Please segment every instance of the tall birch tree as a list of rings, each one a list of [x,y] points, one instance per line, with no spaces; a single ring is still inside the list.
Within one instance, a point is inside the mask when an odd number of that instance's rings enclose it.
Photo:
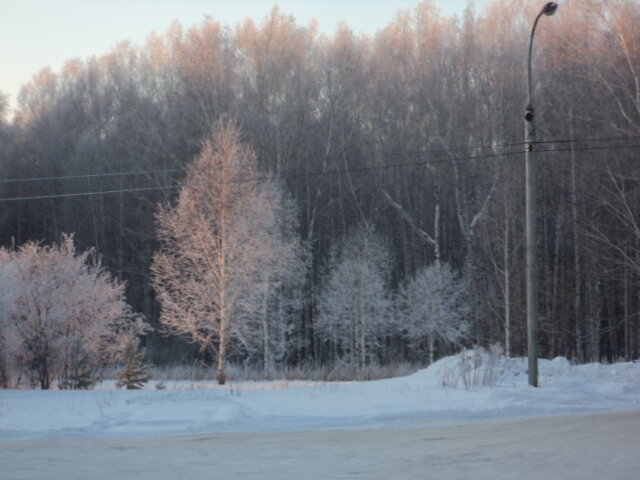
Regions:
[[[200,154],[187,168],[186,178],[175,205],[162,207],[158,215],[158,234],[163,247],[154,256],[152,268],[154,286],[161,305],[160,321],[169,332],[189,337],[203,352],[210,351],[216,354],[218,383],[225,384],[225,363],[230,342],[236,339],[241,345],[250,314],[260,311],[260,303],[267,295],[266,289],[273,288],[287,263],[288,250],[282,245],[283,237],[279,232],[281,216],[287,208],[282,190],[258,171],[255,152],[241,143],[239,130],[232,122],[220,120],[214,128],[212,137],[205,140]]]

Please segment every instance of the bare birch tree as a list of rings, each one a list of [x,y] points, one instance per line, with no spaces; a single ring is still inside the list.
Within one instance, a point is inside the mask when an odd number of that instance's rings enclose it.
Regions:
[[[256,163],[256,156],[251,148],[241,144],[238,128],[231,122],[221,120],[215,125],[212,138],[205,140],[200,154],[187,169],[187,176],[175,206],[163,206],[158,215],[158,234],[163,247],[155,255],[152,267],[154,284],[161,306],[160,320],[169,332],[186,336],[199,345],[202,351],[212,350],[217,356],[217,377],[220,384],[225,384],[225,361],[230,340],[242,341],[248,317],[260,308],[255,304],[265,296],[255,293],[274,286],[275,280],[287,265],[278,233],[285,197],[272,181],[260,176]]]

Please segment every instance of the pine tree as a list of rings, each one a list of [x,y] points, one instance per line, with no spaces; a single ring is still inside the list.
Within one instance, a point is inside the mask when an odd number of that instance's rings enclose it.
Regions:
[[[137,349],[136,342],[130,342],[127,346],[123,356],[125,364],[123,370],[119,373],[117,387],[119,388],[126,387],[127,390],[133,390],[142,389],[144,384],[153,377],[149,371],[149,365],[144,363],[143,354]]]

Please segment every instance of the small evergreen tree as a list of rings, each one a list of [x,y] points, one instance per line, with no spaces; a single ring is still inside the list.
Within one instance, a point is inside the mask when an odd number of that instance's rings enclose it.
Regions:
[[[143,355],[137,348],[137,342],[132,341],[127,344],[123,357],[125,364],[123,370],[119,373],[117,387],[120,388],[125,387],[129,390],[133,390],[142,389],[143,385],[153,377],[149,371],[149,365],[144,362]]]

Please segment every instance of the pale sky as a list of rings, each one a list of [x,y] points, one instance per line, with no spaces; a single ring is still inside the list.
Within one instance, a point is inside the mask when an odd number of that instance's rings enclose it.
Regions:
[[[58,72],[66,60],[73,58],[85,58],[106,53],[121,40],[130,40],[135,44],[142,44],[149,33],[154,30],[159,33],[166,31],[172,21],[177,20],[185,26],[200,22],[206,13],[223,24],[232,26],[248,17],[261,21],[277,2],[283,13],[293,15],[299,24],[306,25],[311,18],[317,18],[322,32],[333,33],[338,22],[344,20],[356,32],[373,33],[388,24],[398,10],[415,7],[420,0],[179,0],[2,0],[0,7],[0,92],[10,95],[13,104],[21,86],[43,67],[48,66]],[[469,0],[434,0],[435,4],[447,15],[462,13]],[[476,5],[481,6],[484,0],[475,0]]]

